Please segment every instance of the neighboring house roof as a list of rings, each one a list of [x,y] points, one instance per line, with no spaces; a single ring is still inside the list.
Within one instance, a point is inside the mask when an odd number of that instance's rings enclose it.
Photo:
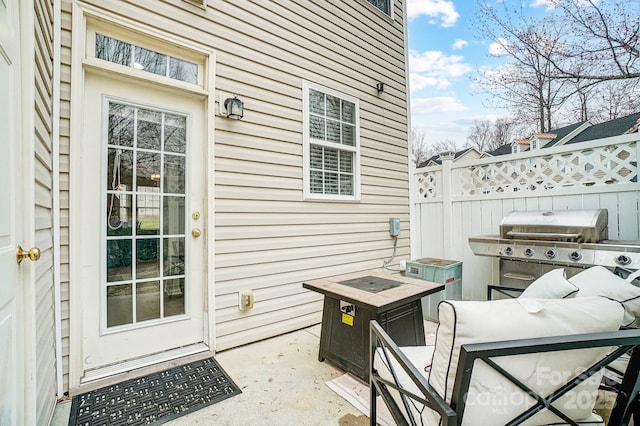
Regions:
[[[490,155],[495,156],[510,154],[512,153],[512,150],[511,143],[508,143],[503,145],[492,151],[489,152]]]
[[[469,147],[454,153],[454,161],[455,161],[469,154],[475,153],[474,159],[481,158],[491,154],[484,153],[480,151],[473,147]],[[436,154],[418,165],[417,168],[419,168],[436,165],[441,165],[442,163],[440,158],[440,154]]]
[[[637,124],[640,117],[640,112],[609,121],[593,125],[589,127],[572,139],[566,142],[568,144],[581,142],[599,139],[626,134],[635,127],[635,131],[637,131]]]
[[[548,133],[536,133],[531,136],[540,139],[545,139],[551,136],[555,136],[552,140],[546,143],[542,148],[547,148],[558,145],[569,144],[605,138],[634,132],[638,132],[640,125],[640,112],[623,117],[598,124],[593,124],[589,121],[585,121],[576,123],[553,130]],[[512,143],[503,145],[488,153],[494,156],[504,155],[513,153],[511,147],[513,143],[524,144],[528,144],[531,139],[516,139]]]

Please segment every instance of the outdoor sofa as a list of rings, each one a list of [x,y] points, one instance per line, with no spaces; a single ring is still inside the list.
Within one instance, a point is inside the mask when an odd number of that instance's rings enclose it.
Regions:
[[[380,395],[398,425],[543,425],[624,425],[638,409],[640,358],[640,330],[634,327],[640,312],[640,289],[602,268],[594,267],[567,280],[562,270],[553,271],[535,281],[519,298],[488,301],[443,301],[438,305],[439,321],[434,345],[398,348],[376,321],[371,321],[370,408],[371,424],[375,426],[377,409],[376,395]],[[605,365],[615,364],[620,376],[607,375],[609,386],[615,389],[615,399],[604,399],[601,388]]]

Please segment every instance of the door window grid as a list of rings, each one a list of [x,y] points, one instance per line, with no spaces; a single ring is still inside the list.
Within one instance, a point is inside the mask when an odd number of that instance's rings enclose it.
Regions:
[[[198,65],[194,63],[168,55],[151,50],[101,34],[96,34],[95,43],[95,54],[96,58],[159,75],[194,84],[198,84]]]
[[[186,117],[174,114],[109,102],[108,172],[107,197],[107,230],[106,321],[107,327],[128,326],[149,320],[157,320],[185,313],[185,212]],[[166,221],[171,214],[177,214],[177,220]]]

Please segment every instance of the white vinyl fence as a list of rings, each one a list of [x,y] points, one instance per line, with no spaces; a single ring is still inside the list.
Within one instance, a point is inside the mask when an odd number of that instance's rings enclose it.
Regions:
[[[463,299],[485,300],[486,285],[498,282],[498,261],[489,257],[475,256],[469,248],[468,237],[499,233],[500,220],[510,211],[521,210],[608,209],[608,233],[611,240],[640,240],[640,186],[638,182],[638,144],[640,134],[636,133],[611,138],[476,160],[462,163],[453,162],[451,157],[443,156],[443,165],[415,169],[412,184],[412,259],[431,257],[463,261]]]

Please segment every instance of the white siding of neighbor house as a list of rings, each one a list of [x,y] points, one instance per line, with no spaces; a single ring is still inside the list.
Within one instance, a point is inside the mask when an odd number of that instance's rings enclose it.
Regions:
[[[215,94],[236,94],[245,102],[245,116],[239,121],[221,118],[215,110],[215,173],[209,182],[214,191],[215,230],[214,241],[208,243],[215,253],[214,275],[207,278],[215,293],[216,350],[223,350],[320,322],[323,298],[302,288],[302,281],[348,272],[380,267],[393,251],[393,241],[388,232],[388,218],[399,217],[403,223],[398,245],[398,259],[409,256],[409,215],[406,81],[403,0],[396,1],[393,21],[365,0],[335,0],[209,1],[206,10],[181,0],[96,0],[84,2],[214,50],[216,54]],[[360,202],[304,201],[302,81],[312,82],[360,100],[361,198]],[[65,369],[68,364],[68,268],[68,220],[70,63],[71,57],[70,0],[63,1],[61,164],[61,222]],[[254,291],[256,307],[243,313],[238,308],[238,292]],[[376,82],[385,83],[385,94],[377,95]]]
[[[33,119],[34,131],[34,155],[32,164],[34,177],[34,239],[33,244],[41,249],[41,259],[34,263],[35,272],[33,292],[28,299],[27,318],[33,318],[28,336],[33,336],[33,341],[27,343],[27,347],[35,348],[35,356],[30,360],[29,371],[34,375],[35,395],[31,395],[34,404],[32,413],[36,424],[47,424],[52,415],[56,400],[56,369],[55,342],[53,244],[53,158],[52,154],[53,78],[53,2],[49,0],[37,0],[33,2],[34,8],[34,93],[33,103],[34,111]]]

